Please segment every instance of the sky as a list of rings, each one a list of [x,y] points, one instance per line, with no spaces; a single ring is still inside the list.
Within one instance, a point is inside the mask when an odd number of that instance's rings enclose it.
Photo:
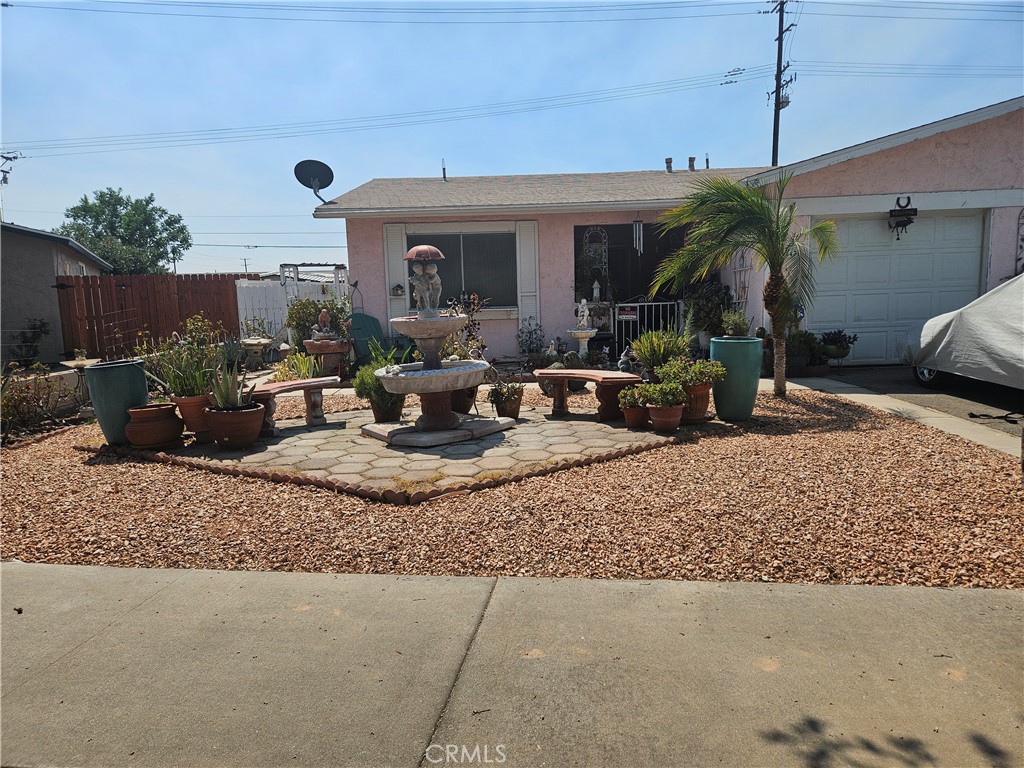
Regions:
[[[109,186],[135,198],[154,194],[157,204],[184,217],[195,244],[176,268],[180,272],[272,271],[282,263],[346,263],[344,220],[313,220],[316,197],[293,176],[296,162],[314,158],[332,167],[335,182],[321,193],[329,200],[374,178],[440,176],[443,160],[449,176],[601,172],[663,169],[666,156],[682,169],[691,155],[718,168],[770,165],[778,17],[771,2],[648,0],[556,2],[289,0],[273,2],[190,2],[174,0],[13,0],[1,10],[0,140],[9,182],[0,188],[4,220],[47,231],[62,224],[65,209]],[[784,48],[790,105],[781,112],[779,163],[790,163],[1024,95],[1024,2],[880,0],[817,2],[788,0]]]

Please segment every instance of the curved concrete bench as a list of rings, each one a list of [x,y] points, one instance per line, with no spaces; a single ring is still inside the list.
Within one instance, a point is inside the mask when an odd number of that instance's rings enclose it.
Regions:
[[[557,417],[570,415],[567,404],[567,384],[571,380],[596,382],[596,395],[599,402],[598,413],[598,421],[602,422],[622,419],[623,415],[618,403],[618,394],[622,389],[642,382],[641,376],[622,372],[591,369],[541,369],[533,371],[538,381],[550,380],[554,386],[553,395],[553,402],[551,415]]]
[[[326,423],[322,405],[323,389],[339,387],[342,380],[337,376],[329,376],[311,379],[277,382],[267,382],[257,385],[253,393],[253,400],[264,405],[264,416],[260,437],[273,437],[279,434],[274,418],[276,407],[276,396],[280,394],[299,391],[303,392],[306,410],[305,419],[307,425],[314,426]]]

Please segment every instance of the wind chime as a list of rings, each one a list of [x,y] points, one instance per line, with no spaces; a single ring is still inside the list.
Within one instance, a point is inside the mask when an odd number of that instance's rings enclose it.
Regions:
[[[638,257],[642,256],[644,250],[643,243],[643,220],[638,218],[633,221],[633,239],[634,247],[638,253]]]

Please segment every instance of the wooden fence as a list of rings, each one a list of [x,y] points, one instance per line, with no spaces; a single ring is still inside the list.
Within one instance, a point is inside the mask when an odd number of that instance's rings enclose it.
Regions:
[[[169,337],[187,318],[200,313],[215,324],[221,324],[229,334],[239,335],[239,316],[235,284],[236,279],[258,279],[258,275],[242,274],[188,274],[170,275],[59,276],[57,290],[65,352],[70,357],[75,349],[85,349],[89,357],[114,359],[131,356],[141,334],[147,333],[156,339]]]

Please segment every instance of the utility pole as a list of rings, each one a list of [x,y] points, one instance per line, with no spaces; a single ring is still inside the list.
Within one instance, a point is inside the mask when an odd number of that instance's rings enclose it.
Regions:
[[[783,89],[795,80],[794,76],[783,81],[783,74],[789,67],[789,63],[783,64],[783,51],[785,34],[794,28],[796,24],[785,25],[785,8],[787,0],[779,0],[769,13],[778,12],[777,60],[775,76],[773,133],[772,157],[771,166],[778,166],[780,123],[780,113],[789,103],[788,97],[783,93]]]

